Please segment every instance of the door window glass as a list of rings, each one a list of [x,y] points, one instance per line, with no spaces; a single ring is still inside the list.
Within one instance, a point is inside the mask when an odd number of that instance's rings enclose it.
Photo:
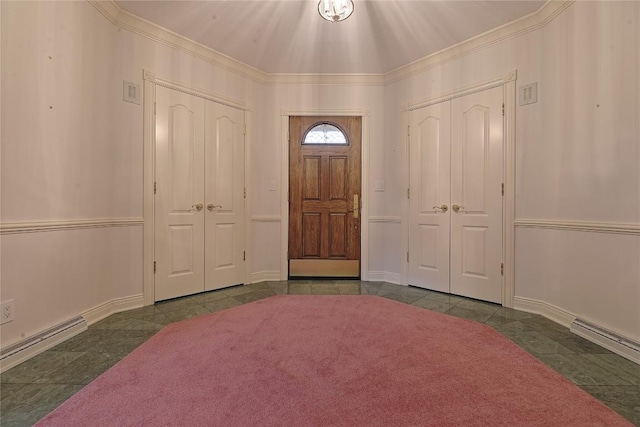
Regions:
[[[313,126],[305,133],[302,144],[320,144],[343,145],[347,145],[348,143],[346,136],[337,126],[327,123],[322,123]]]

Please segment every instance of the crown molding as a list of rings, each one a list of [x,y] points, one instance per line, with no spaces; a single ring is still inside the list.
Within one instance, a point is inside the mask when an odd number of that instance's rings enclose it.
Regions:
[[[260,84],[267,85],[361,85],[382,86],[396,82],[502,42],[544,27],[570,6],[576,0],[548,0],[538,11],[432,54],[383,74],[345,73],[330,74],[298,73],[268,73],[251,66],[137,16],[120,8],[113,0],[86,0],[112,23],[117,26],[204,61]]]
[[[371,113],[367,110],[351,109],[323,109],[303,110],[285,109],[281,109],[281,116],[349,116],[354,116],[369,117]]]
[[[315,85],[349,85],[372,86],[383,86],[385,83],[384,74],[350,74],[346,73],[342,74],[298,74],[292,73],[290,74],[277,73],[268,75],[268,85],[284,85],[291,84],[298,85],[302,84]]]
[[[268,80],[268,74],[226,55],[144,19],[122,9],[112,0],[86,0],[92,5],[111,22],[116,26],[147,38],[186,54],[190,55],[233,73],[261,84],[266,84]]]
[[[548,0],[539,10],[521,18],[439,51],[408,64],[397,68],[384,74],[385,84],[391,84],[427,70],[455,60],[507,40],[515,38],[530,32],[544,27],[576,1],[570,0],[558,1]]]

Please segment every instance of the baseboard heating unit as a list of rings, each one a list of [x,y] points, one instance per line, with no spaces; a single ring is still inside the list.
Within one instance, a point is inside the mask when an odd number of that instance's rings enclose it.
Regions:
[[[631,339],[622,336],[586,321],[578,318],[571,323],[570,330],[574,333],[599,345],[632,361],[640,365],[640,343]]]
[[[28,338],[0,350],[0,372],[3,372],[44,351],[74,336],[83,331],[87,330],[87,322],[81,315],[76,317]]]

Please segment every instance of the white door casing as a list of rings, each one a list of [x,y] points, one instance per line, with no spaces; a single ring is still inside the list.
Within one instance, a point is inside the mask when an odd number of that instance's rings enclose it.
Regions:
[[[155,256],[157,267],[155,278],[155,300],[161,300],[202,291],[204,277],[204,209],[196,210],[196,204],[203,203],[204,189],[204,100],[187,94],[157,86],[156,95],[156,183],[155,206]]]
[[[211,290],[244,282],[244,214],[245,204],[244,161],[245,157],[244,134],[245,124],[244,111],[206,100],[205,138],[206,142],[205,153],[206,158],[205,171],[205,219],[206,247],[205,251],[206,267],[205,291]]]
[[[503,173],[503,87],[497,87],[410,111],[410,178],[411,197],[409,201],[409,260],[408,283],[426,288],[499,303],[502,302],[502,255],[503,197],[502,193]],[[447,211],[441,208],[443,204],[447,205]]]
[[[410,224],[411,236],[409,240],[409,254],[410,252],[408,283],[442,292],[449,292],[449,276],[450,188],[450,101],[415,110],[410,113],[410,187],[413,193],[410,199]]]
[[[451,100],[452,145],[451,182],[451,204],[463,206],[456,212],[452,205],[451,216],[451,293],[498,303],[502,302],[502,283],[501,266],[502,262],[503,162],[503,117],[502,113],[503,89],[499,87]]]

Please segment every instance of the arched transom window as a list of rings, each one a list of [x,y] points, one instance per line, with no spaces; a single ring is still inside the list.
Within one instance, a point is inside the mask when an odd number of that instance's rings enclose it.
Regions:
[[[328,123],[321,123],[313,126],[307,131],[303,138],[302,144],[319,144],[342,145],[348,145],[348,141],[344,132],[335,125]]]

